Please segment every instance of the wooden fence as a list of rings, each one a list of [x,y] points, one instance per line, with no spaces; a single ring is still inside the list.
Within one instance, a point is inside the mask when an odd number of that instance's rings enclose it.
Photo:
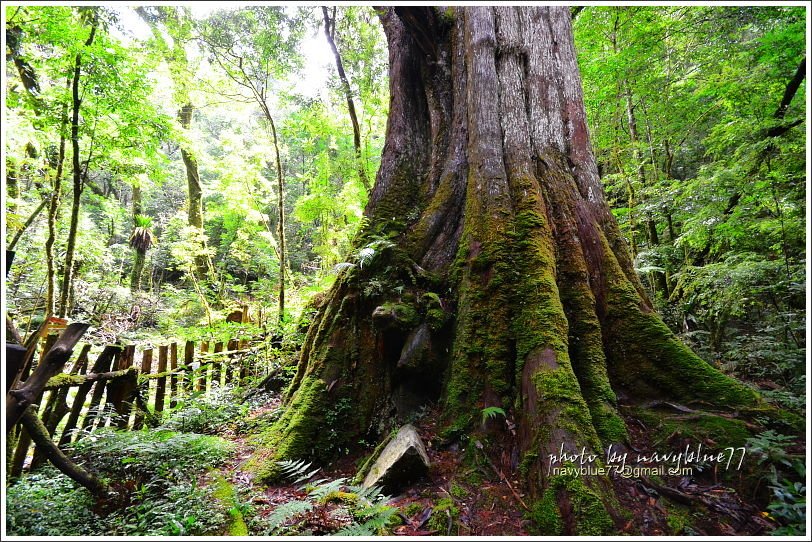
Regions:
[[[155,347],[117,344],[105,346],[91,363],[92,345],[88,344],[74,350],[74,355],[65,366],[64,372],[49,379],[42,393],[34,403],[39,405],[38,414],[54,442],[63,447],[76,440],[80,432],[103,427],[137,430],[145,426],[158,424],[166,411],[176,407],[180,401],[194,393],[205,396],[224,385],[243,386],[248,378],[261,377],[268,368],[255,362],[257,356],[249,356],[249,340],[243,338],[225,341],[173,342]],[[18,425],[15,446],[9,458],[9,475],[18,477],[26,467],[35,468],[46,460],[41,450],[35,449],[30,464],[26,460],[31,454],[31,438],[25,429]],[[51,334],[44,340],[39,359],[43,358],[57,340],[57,334]],[[20,380],[24,381],[28,374],[23,374]]]

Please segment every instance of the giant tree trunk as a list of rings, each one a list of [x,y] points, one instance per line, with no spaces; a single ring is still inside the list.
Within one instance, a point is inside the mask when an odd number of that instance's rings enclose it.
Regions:
[[[271,480],[277,473],[272,459],[307,457],[325,461],[336,448],[389,429],[383,421],[402,418],[423,402],[441,401],[447,438],[455,438],[476,431],[483,407],[500,406],[517,422],[516,442],[522,454],[523,471],[541,531],[598,534],[612,530],[613,493],[608,478],[588,477],[575,481],[547,475],[547,459],[563,446],[566,452],[593,451],[599,455],[608,444],[627,440],[626,428],[616,409],[616,394],[637,398],[701,399],[711,404],[757,405],[756,393],[718,372],[682,345],[655,314],[634,271],[626,245],[605,200],[589,139],[567,7],[501,7],[391,8],[380,14],[389,44],[391,105],[381,165],[366,211],[369,222],[357,241],[358,259],[340,274],[309,330],[283,416],[258,439],[265,447],[253,459],[262,476]],[[325,425],[342,415],[340,427]]]

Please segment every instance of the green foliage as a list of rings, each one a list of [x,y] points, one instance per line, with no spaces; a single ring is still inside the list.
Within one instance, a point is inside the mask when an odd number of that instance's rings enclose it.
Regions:
[[[766,507],[781,525],[770,534],[777,535],[804,535],[806,527],[806,493],[805,478],[806,468],[800,455],[789,453],[788,448],[794,444],[795,438],[779,434],[771,429],[747,439],[746,445],[749,451],[757,456],[757,464],[770,468],[763,477],[768,480],[773,496],[772,502]]]
[[[788,436],[779,434],[771,430],[767,430],[751,438],[747,439],[746,443],[751,452],[758,456],[758,464],[768,463],[771,464],[782,464],[786,466],[791,466],[790,457],[787,455],[786,448],[794,439]]]
[[[126,432],[109,429],[101,429],[82,436],[69,450],[79,462],[90,465],[126,498],[125,506],[99,517],[90,494],[50,467],[24,477],[8,490],[8,532],[20,535],[58,535],[62,536],[99,535],[197,535],[218,533],[226,523],[226,510],[212,495],[212,488],[198,486],[198,479],[206,470],[222,462],[234,446],[220,438],[189,433],[178,433],[164,429],[153,431]]]
[[[48,466],[36,472],[26,475],[6,489],[6,533],[15,536],[82,536],[95,534],[94,527],[99,518],[92,512],[93,499],[89,492],[74,483],[51,467]]]
[[[303,460],[285,460],[277,462],[281,470],[281,475],[291,480],[294,485],[309,479],[317,473],[321,468],[317,468],[311,471],[308,470],[312,464],[311,462],[306,462]]]
[[[79,458],[94,466],[97,470],[121,480],[133,480],[139,483],[160,481],[166,485],[181,480],[192,481],[204,469],[215,466],[227,458],[234,445],[218,437],[189,433],[180,433],[166,429],[135,431],[121,431],[105,428],[82,437],[72,445],[72,452]]]
[[[195,392],[180,399],[176,407],[164,413],[162,428],[182,432],[215,435],[222,432],[225,427],[238,422],[247,415],[249,406],[240,402],[239,398],[231,387],[217,387],[207,395],[202,392]]]
[[[770,487],[773,492],[774,501],[768,506],[772,516],[780,522],[781,526],[770,534],[778,536],[802,536],[806,534],[806,487],[804,482],[805,478],[805,468],[802,462],[795,462],[795,468],[802,481],[793,481],[786,479],[774,479]]]
[[[493,406],[489,406],[481,410],[482,418],[482,425],[484,425],[488,420],[495,419],[500,415],[503,417],[506,417],[506,413],[502,408]]]
[[[302,535],[329,534],[341,536],[370,536],[388,534],[390,528],[395,521],[399,508],[386,504],[389,498],[381,494],[381,489],[376,486],[369,488],[348,484],[345,478],[331,479],[321,479],[310,482],[299,488],[307,493],[305,498],[288,501],[274,508],[262,525],[267,535]],[[300,461],[282,461],[277,464],[286,477],[296,483],[309,479],[320,469],[310,470],[311,464]]]

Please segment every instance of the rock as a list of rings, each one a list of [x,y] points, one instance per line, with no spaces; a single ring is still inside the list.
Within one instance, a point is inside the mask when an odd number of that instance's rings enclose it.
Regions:
[[[400,428],[395,437],[390,441],[377,458],[367,474],[363,482],[363,488],[378,485],[382,487],[385,493],[393,494],[426,474],[430,464],[424,445],[415,428],[409,423]]]
[[[397,363],[397,368],[406,368],[420,370],[424,364],[429,359],[431,352],[431,339],[430,330],[428,324],[423,323],[410,333],[406,340]]]

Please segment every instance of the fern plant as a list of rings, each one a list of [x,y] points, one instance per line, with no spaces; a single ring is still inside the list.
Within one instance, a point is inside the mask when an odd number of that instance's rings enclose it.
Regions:
[[[305,498],[289,501],[275,508],[267,519],[267,532],[271,535],[312,533],[316,528],[321,532],[345,536],[369,536],[387,534],[388,529],[396,518],[398,508],[387,505],[389,497],[382,494],[381,488],[377,486],[367,488],[357,485],[349,485],[346,478],[331,479],[323,478],[309,481],[320,469],[311,469],[311,463],[290,460],[277,462],[284,475],[295,484],[306,482],[299,488],[307,493]]]
[[[482,420],[482,425],[485,425],[486,422],[491,419],[496,419],[500,415],[506,418],[506,412],[502,408],[493,406],[489,406],[481,410]]]

